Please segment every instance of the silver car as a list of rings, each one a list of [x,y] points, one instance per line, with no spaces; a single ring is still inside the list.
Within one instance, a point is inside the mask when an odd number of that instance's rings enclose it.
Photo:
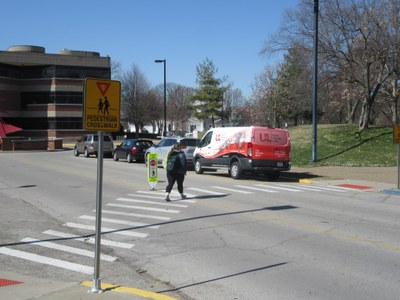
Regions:
[[[98,142],[99,138],[98,134],[87,134],[82,137],[83,138],[78,139],[76,145],[75,143],[74,151],[74,156],[78,156],[83,153],[85,157],[88,157],[93,154],[97,156],[98,146]],[[104,135],[103,149],[103,153],[104,157],[112,157],[113,150],[114,146],[113,142],[110,136],[106,135]]]
[[[183,151],[185,154],[187,161],[188,167],[193,167],[193,153],[200,139],[195,138],[179,137],[167,137],[163,139],[157,144],[151,147],[146,150],[145,155],[146,165],[149,152],[150,153],[156,153],[158,156],[158,165],[162,167],[162,162],[172,145],[178,142],[182,143],[183,147]]]

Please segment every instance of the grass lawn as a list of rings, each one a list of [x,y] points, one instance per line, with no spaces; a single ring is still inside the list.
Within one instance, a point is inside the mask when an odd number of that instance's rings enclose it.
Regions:
[[[317,162],[311,164],[312,154],[312,125],[302,125],[289,128],[289,133],[291,137],[291,157],[292,165],[297,166],[309,166],[313,165],[318,166],[397,166],[397,149],[398,145],[393,144],[393,127],[371,127],[357,136],[358,129],[358,125],[317,125],[317,146],[316,154]]]

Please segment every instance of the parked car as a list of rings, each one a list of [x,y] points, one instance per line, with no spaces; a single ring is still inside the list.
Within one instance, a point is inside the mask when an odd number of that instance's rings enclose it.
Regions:
[[[113,156],[114,161],[118,161],[120,159],[126,159],[127,163],[131,163],[134,161],[138,162],[139,161],[144,161],[145,151],[152,146],[153,146],[153,142],[151,140],[143,139],[125,139],[121,144],[114,149]]]
[[[183,151],[185,154],[187,161],[188,167],[193,167],[193,152],[197,145],[200,140],[196,138],[178,137],[166,137],[157,144],[147,149],[145,155],[146,163],[147,165],[147,155],[150,153],[156,153],[158,156],[158,165],[161,166],[164,158],[171,146],[178,142],[182,143],[183,147]]]
[[[88,157],[93,154],[97,156],[98,146],[98,142],[99,138],[98,134],[87,134],[77,140],[77,144],[76,142],[74,149],[74,156],[78,156],[83,153],[85,157]],[[103,144],[103,153],[104,157],[112,157],[113,149],[114,147],[113,142],[111,137],[107,135],[104,135]]]

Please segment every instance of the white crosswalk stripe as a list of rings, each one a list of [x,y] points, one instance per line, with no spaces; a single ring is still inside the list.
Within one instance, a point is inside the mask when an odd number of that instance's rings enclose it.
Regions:
[[[129,236],[133,237],[144,238],[148,236],[148,234],[130,231],[127,231],[123,229],[119,229],[104,227],[102,225],[101,231],[103,235],[104,233],[111,234],[116,234]],[[68,222],[63,225],[72,228],[76,228],[80,229],[89,230],[95,231],[95,226],[82,224],[70,222]]]
[[[161,220],[163,221],[167,221],[171,219],[170,217],[154,216],[150,216],[133,213],[117,211],[110,210],[104,209],[102,211],[103,214],[108,214],[124,216],[133,217],[145,218]],[[108,204],[107,206],[113,206],[113,205]],[[117,205],[114,207],[118,207],[118,205]]]
[[[178,210],[166,209],[150,207],[146,206],[147,207],[141,206],[135,206],[133,205],[129,207],[133,209],[159,212],[168,213],[179,213],[180,211]],[[127,202],[136,203],[136,200],[128,198],[118,198],[115,200],[120,201]],[[161,205],[174,206],[172,205],[168,205],[168,203],[161,203],[157,205]],[[175,207],[178,205],[174,205]]]
[[[234,186],[239,187],[241,188],[253,190],[265,192],[270,193],[277,193],[277,191],[273,190],[271,190],[263,188],[252,187],[240,185],[236,185]]]
[[[315,191],[320,191],[320,189],[307,185],[296,185],[296,187],[300,189],[301,188],[302,190]],[[284,184],[280,184],[280,186],[288,187],[290,188],[294,186],[292,185]]]
[[[240,190],[236,189],[229,188],[225,187],[217,186],[212,186],[212,188],[220,189],[229,191],[234,192],[245,194],[251,194],[254,192]]]
[[[164,206],[175,207],[186,208],[189,206],[187,205],[178,204],[167,202],[160,202],[143,200],[128,198],[118,198],[117,201],[123,201],[135,203],[142,203],[154,205]],[[135,196],[132,194],[128,194],[128,196]]]
[[[157,229],[161,226],[157,225],[153,225],[146,223],[134,222],[107,218],[102,218],[102,222],[105,222],[117,224],[131,226],[143,227],[148,228]],[[91,220],[95,221],[96,217],[95,216],[91,216],[83,215],[78,218],[89,220]]]
[[[148,198],[159,199],[165,200],[165,194],[164,192],[161,196],[159,193],[152,191],[137,191],[137,194],[133,194],[136,196]],[[179,202],[188,203],[195,203],[198,201],[191,199],[180,199],[180,195],[178,192],[174,191],[172,191],[171,194],[171,196],[175,197],[175,196],[179,198]],[[185,191],[187,198],[195,198],[196,196],[197,195],[186,193]],[[153,195],[154,196],[149,196],[149,195]]]
[[[302,192],[302,190],[294,188],[295,187],[287,187],[271,185],[260,184],[256,184],[256,186],[265,188],[269,188],[281,190],[293,192]]]
[[[126,208],[133,209],[151,211],[165,213],[172,213],[176,214],[180,212],[179,210],[165,209],[156,208],[150,207],[146,207],[131,205],[120,205],[114,204],[110,203],[112,204],[106,204],[109,206],[113,206]],[[122,201],[121,199],[120,201]]]
[[[129,215],[135,217],[153,219],[167,221],[171,219],[170,217],[167,217],[155,215],[149,215],[133,213],[129,213]],[[105,206],[111,207],[124,208],[132,208],[132,206],[128,205],[118,204],[110,203]],[[104,213],[104,210],[103,211]]]
[[[215,195],[227,195],[229,194],[223,193],[221,193],[209,190],[197,188],[192,187],[188,187],[187,189],[196,191],[202,193],[210,194]]]
[[[33,238],[28,237],[21,240],[23,242],[31,243],[31,244],[49,248],[70,253],[89,257],[94,258],[94,252],[79,248],[72,247],[58,244],[56,243],[38,240]],[[104,254],[100,254],[100,259],[102,260],[109,261],[111,262],[116,260],[118,258]]]
[[[309,189],[307,190],[313,189],[319,191],[323,190],[328,191],[329,191],[342,192],[340,193],[346,192],[346,189],[345,189],[338,187],[334,187],[318,186],[314,186],[314,185],[310,187],[311,186],[302,185],[300,185],[298,186],[304,189]]]
[[[0,247],[0,253],[19,258],[35,262],[49,265],[69,270],[86,274],[90,275],[94,273],[94,268],[87,266],[66,261],[52,258],[44,256],[18,250],[11,249],[6,247]]]
[[[48,230],[43,232],[45,234],[56,236],[62,238],[74,240],[87,243],[90,244],[95,244],[95,238],[89,237],[78,237],[74,235],[53,230]],[[101,241],[101,245],[114,247],[126,249],[130,249],[134,247],[134,244],[121,242],[114,241],[102,238]]]

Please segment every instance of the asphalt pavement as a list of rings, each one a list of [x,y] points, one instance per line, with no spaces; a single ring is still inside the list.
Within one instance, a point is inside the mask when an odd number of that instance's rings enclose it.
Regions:
[[[144,290],[131,287],[119,286],[118,283],[101,283],[102,293],[97,293],[93,292],[93,283],[89,281],[83,282],[62,282],[45,279],[25,274],[21,274],[5,273],[0,270],[0,299],[37,299],[44,300],[57,299],[61,300],[68,299],[100,299],[104,300],[109,299],[156,299],[165,300],[178,299],[171,296],[148,290]],[[400,195],[398,188],[398,167],[315,167],[311,166],[309,167],[293,167],[291,171],[282,173],[282,180],[298,181],[311,184],[316,181],[321,181],[332,182],[332,184],[346,184],[375,191],[392,191]]]

